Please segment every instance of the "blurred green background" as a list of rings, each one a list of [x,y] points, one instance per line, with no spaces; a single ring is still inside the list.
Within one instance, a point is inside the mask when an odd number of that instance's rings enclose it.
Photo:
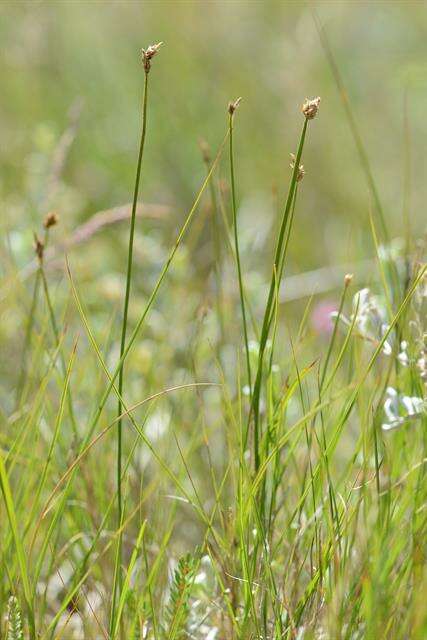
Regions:
[[[159,216],[138,221],[133,316],[140,314],[139,296],[146,297],[205,174],[198,141],[202,137],[216,150],[227,128],[226,103],[240,95],[243,99],[236,118],[236,171],[243,264],[248,290],[255,308],[262,306],[271,263],[274,233],[290,175],[289,153],[295,150],[302,123],[300,107],[305,97],[322,96],[319,117],[311,124],[303,158],[307,174],[301,187],[288,262],[287,275],[337,265],[340,281],[347,263],[375,256],[368,219],[370,195],[344,110],[313,19],[313,9],[324,26],[350,98],[380,194],[392,238],[404,236],[402,214],[405,188],[414,239],[423,233],[427,184],[423,170],[427,129],[426,58],[427,8],[426,2],[252,2],[229,1],[177,2],[1,2],[0,12],[1,61],[0,146],[0,189],[2,242],[2,289],[3,336],[12,354],[19,348],[29,304],[30,278],[17,287],[16,274],[33,259],[32,234],[50,208],[59,212],[61,221],[53,236],[57,243],[98,212],[131,201],[139,135],[143,78],[140,48],[159,41],[165,42],[150,73],[149,123],[140,199],[148,203],[167,206]],[[201,306],[210,304],[212,255],[209,230],[204,229],[197,220],[172,272],[161,314],[153,322],[160,337],[175,351]],[[84,296],[102,327],[121,306],[126,259],[127,225],[117,224],[104,228],[70,256]],[[50,189],[58,147],[76,112],[80,113],[59,177]],[[320,280],[297,288],[295,317],[299,317],[308,295],[331,287]],[[233,266],[223,270],[224,286],[232,296],[238,295]],[[218,178],[228,179],[227,153],[219,166]],[[366,283],[366,271],[358,273],[355,266],[355,283],[359,288]],[[66,276],[58,270],[58,297]],[[19,305],[10,307],[10,290],[19,298]],[[339,294],[332,292],[332,305]]]

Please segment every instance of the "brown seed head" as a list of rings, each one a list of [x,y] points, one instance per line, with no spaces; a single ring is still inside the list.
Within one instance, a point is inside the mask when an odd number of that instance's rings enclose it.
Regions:
[[[307,119],[313,119],[317,114],[319,107],[321,99],[320,97],[317,97],[313,99],[306,99],[302,106],[302,112]]]
[[[228,113],[232,116],[238,107],[242,99],[243,98],[239,97],[237,99],[231,102],[229,102],[228,107]]]
[[[34,247],[36,255],[41,263],[43,259],[44,248],[44,244],[42,240],[38,237],[36,233],[34,233]]]
[[[146,49],[142,49],[142,58],[145,72],[147,73],[150,71],[152,58],[156,55],[159,49],[163,43],[159,41],[159,43],[151,45]]]
[[[298,168],[297,179],[297,181],[301,181],[304,177],[305,173],[304,165],[300,164]],[[290,154],[291,160],[290,166],[294,171],[296,159],[295,155],[292,153]]]
[[[345,287],[348,287],[351,283],[353,279],[353,274],[346,274],[344,278],[344,283]]]
[[[47,229],[58,224],[59,220],[59,215],[55,212],[49,212],[45,217],[43,225],[45,229]]]

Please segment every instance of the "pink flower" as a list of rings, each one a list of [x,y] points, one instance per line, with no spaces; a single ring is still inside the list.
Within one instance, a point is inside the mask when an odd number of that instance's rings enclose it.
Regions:
[[[314,306],[311,317],[311,324],[315,332],[321,334],[328,334],[332,332],[334,323],[333,319],[331,317],[331,313],[336,310],[337,306],[336,303],[331,300],[325,300],[319,302]]]

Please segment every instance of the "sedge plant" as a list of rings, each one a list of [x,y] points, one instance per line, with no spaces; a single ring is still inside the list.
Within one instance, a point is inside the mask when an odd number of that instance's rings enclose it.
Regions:
[[[142,56],[144,72],[144,81],[142,115],[142,125],[131,213],[127,261],[126,281],[120,345],[120,359],[122,359],[126,343],[133,260],[133,251],[136,217],[143,157],[147,127],[147,115],[149,74],[153,59],[162,43],[158,43],[142,50]],[[117,471],[116,475],[117,487],[117,524],[119,531],[122,525],[123,511],[122,478],[122,457],[123,439],[122,420],[121,416],[123,408],[121,397],[123,393],[124,381],[124,362],[121,362],[118,374],[118,389],[119,395],[117,413],[118,418],[117,427]],[[111,614],[110,633],[115,628],[116,600],[117,594],[120,598],[122,579],[122,537],[120,533],[118,537]]]
[[[295,323],[281,297],[301,192],[309,179],[301,162],[314,117],[321,126],[318,98],[304,102],[302,129],[282,210],[265,303],[260,308],[247,278],[252,265],[240,236],[245,220],[238,220],[236,180],[239,156],[234,145],[236,101],[232,105],[227,130],[213,158],[205,156],[206,171],[172,244],[144,266],[155,273],[132,331],[129,325],[130,301],[140,293],[132,283],[137,205],[146,132],[149,70],[158,45],[144,51],[145,80],[141,142],[130,222],[126,284],[120,341],[115,340],[115,316],[100,324],[98,311],[106,305],[89,303],[76,259],[66,261],[67,286],[52,287],[54,274],[43,260],[43,238],[36,246],[40,261],[35,279],[44,294],[35,304],[36,319],[24,323],[25,360],[32,367],[9,376],[25,394],[4,416],[0,440],[1,523],[0,635],[8,640],[175,639],[361,640],[365,638],[424,640],[427,628],[425,600],[426,406],[426,268],[421,250],[408,256],[408,269],[383,264],[385,232],[378,233],[372,215],[367,227],[377,258],[368,282],[344,272],[329,333],[320,339],[309,326],[315,296],[309,294],[300,320]],[[210,297],[210,280],[198,284],[196,259],[185,244],[197,213],[202,218],[208,189],[211,203],[222,222],[213,228],[215,261],[207,260],[218,296],[209,309],[193,320],[202,296]],[[134,393],[128,356],[138,355],[138,374],[145,380]],[[221,155],[228,149],[229,190],[221,178]],[[155,346],[156,356],[151,364],[146,351]],[[235,354],[243,342],[244,362]],[[405,271],[406,284],[393,281]],[[116,341],[120,345],[120,360],[114,358]],[[160,313],[174,322],[157,322]],[[237,271],[237,279],[223,277]],[[155,307],[155,322],[148,324]]]

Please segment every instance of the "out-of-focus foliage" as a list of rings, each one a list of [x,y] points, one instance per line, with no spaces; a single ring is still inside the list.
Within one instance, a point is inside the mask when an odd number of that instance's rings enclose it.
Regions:
[[[215,149],[224,133],[226,102],[240,94],[243,98],[237,124],[238,177],[244,220],[250,225],[249,209],[270,219],[272,190],[281,196],[288,177],[288,154],[294,151],[299,128],[298,110],[305,96],[322,95],[322,121],[313,133],[305,159],[307,175],[292,248],[293,270],[310,268],[366,252],[366,216],[369,200],[359,162],[308,3],[300,2],[121,2],[2,3],[0,26],[2,45],[0,76],[3,97],[0,108],[1,148],[0,154],[2,206],[10,229],[25,230],[36,224],[43,198],[45,170],[55,143],[67,124],[67,113],[78,98],[84,102],[79,131],[65,172],[64,187],[53,204],[65,212],[63,223],[70,228],[96,211],[130,199],[137,146],[143,76],[140,48],[160,39],[166,43],[152,70],[150,122],[142,195],[149,201],[178,204],[169,224],[174,227],[183,206],[187,206],[203,173],[197,141],[203,136]],[[412,153],[412,214],[420,223],[426,187],[419,175],[425,137],[427,98],[424,92],[426,11],[423,2],[366,3],[321,1],[316,6],[317,15],[326,28],[348,90],[372,163],[393,235],[400,233],[405,148],[403,128],[405,92],[407,97]],[[312,244],[306,222],[318,240]]]

